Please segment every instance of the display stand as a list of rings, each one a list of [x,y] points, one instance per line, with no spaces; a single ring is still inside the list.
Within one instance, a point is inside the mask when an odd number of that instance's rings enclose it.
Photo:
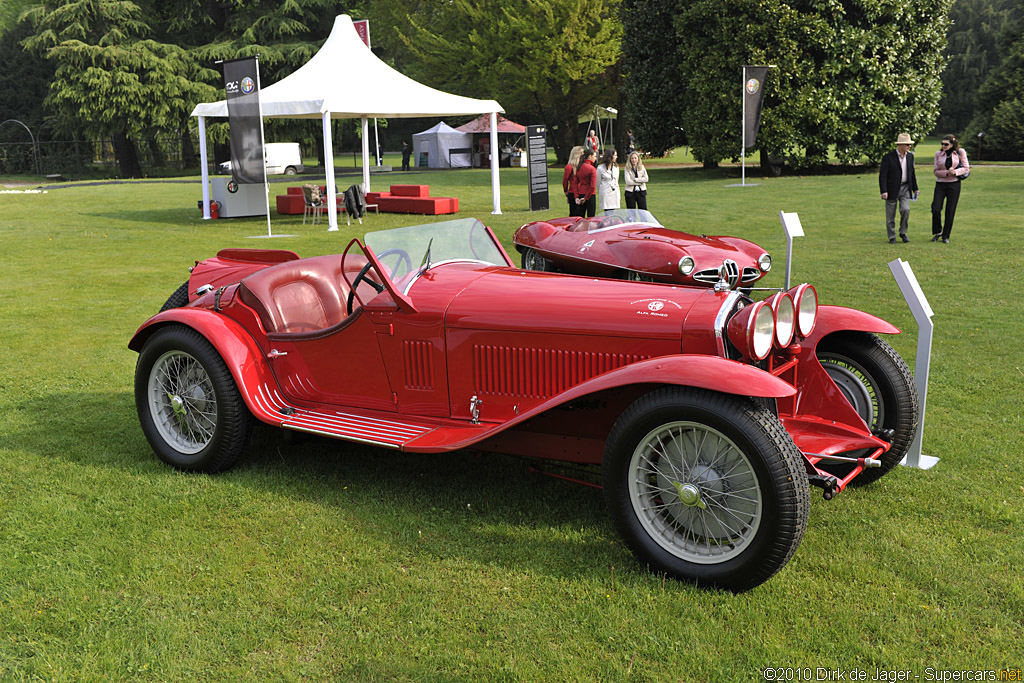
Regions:
[[[907,454],[900,464],[909,467],[920,469],[930,469],[938,462],[939,458],[922,454],[921,450],[926,410],[926,405],[933,325],[931,319],[934,314],[909,264],[901,259],[895,259],[888,264],[893,275],[919,326],[917,350],[914,373],[919,399],[919,420],[916,432]]]
[[[788,213],[780,211],[779,215],[787,238],[787,245],[786,262],[784,284],[784,289],[788,290],[790,288],[792,256],[793,238],[804,236],[804,232],[797,213]]]

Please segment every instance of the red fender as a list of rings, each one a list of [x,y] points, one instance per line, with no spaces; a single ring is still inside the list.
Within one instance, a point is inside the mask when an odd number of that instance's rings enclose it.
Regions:
[[[188,308],[177,308],[161,312],[144,323],[133,336],[128,345],[130,349],[140,352],[146,340],[157,330],[170,324],[181,324],[193,329],[204,337],[214,347],[229,369],[243,398],[253,415],[262,421],[278,427],[286,418],[265,402],[261,402],[260,397],[270,389],[279,390],[276,380],[259,346],[249,333],[235,321],[222,315],[206,309]]]
[[[847,330],[869,332],[879,334],[899,334],[900,330],[883,319],[868,313],[854,309],[829,305],[819,306],[815,326],[805,343],[815,347],[820,339],[829,334],[834,332]]]

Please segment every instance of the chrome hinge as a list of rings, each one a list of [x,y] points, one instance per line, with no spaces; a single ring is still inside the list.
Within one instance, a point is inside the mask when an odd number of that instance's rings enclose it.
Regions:
[[[471,424],[479,424],[479,406],[484,402],[475,395],[470,398],[470,402]]]
[[[267,354],[268,358],[272,359],[288,355],[288,352],[281,352],[276,349],[271,349]]]

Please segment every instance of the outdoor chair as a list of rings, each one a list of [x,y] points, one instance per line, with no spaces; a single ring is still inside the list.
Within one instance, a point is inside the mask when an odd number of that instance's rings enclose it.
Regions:
[[[303,223],[305,226],[307,216],[312,214],[313,218],[313,225],[315,226],[319,217],[322,213],[324,206],[323,198],[319,187],[314,185],[304,185],[302,189],[304,200],[304,206]]]

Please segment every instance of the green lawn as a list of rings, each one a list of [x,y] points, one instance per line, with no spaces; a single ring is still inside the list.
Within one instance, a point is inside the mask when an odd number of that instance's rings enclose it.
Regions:
[[[266,232],[265,218],[200,221],[198,184],[147,182],[50,189],[46,194],[0,194],[3,299],[0,310],[0,681],[121,681],[759,681],[764,667],[840,668],[843,672],[906,669],[926,680],[931,669],[1024,669],[1024,538],[1024,371],[1021,312],[1023,168],[979,167],[965,184],[951,245],[929,243],[931,175],[921,171],[922,197],[912,207],[910,244],[888,245],[875,174],[766,179],[747,177],[756,186],[734,188],[739,169],[651,168],[649,206],[669,227],[754,239],[777,257],[766,284],[781,285],[785,247],[778,211],[798,212],[807,235],[795,242],[794,280],[813,282],[823,303],[849,305],[885,317],[906,332],[889,340],[914,368],[917,328],[886,265],[899,256],[910,263],[936,314],[923,452],[942,459],[932,471],[898,468],[879,482],[824,501],[814,489],[807,535],[792,561],[768,583],[739,597],[662,579],[641,569],[614,534],[599,491],[527,473],[522,460],[466,453],[409,456],[341,442],[311,440],[289,446],[275,430],[258,429],[243,463],[221,476],[194,476],[173,471],[154,457],[137,424],[132,389],[135,354],[125,346],[132,333],[188,275],[187,267],[225,247],[282,247],[307,255],[336,253],[363,231],[412,224],[414,217],[381,214],[335,233],[274,215],[274,231],[299,236],[272,240],[247,239]],[[559,191],[552,192],[553,210],[529,213],[525,169],[502,170],[502,216],[491,216],[490,174],[475,170],[374,175],[375,189],[393,182],[428,182],[434,196],[458,195],[463,213],[491,224],[511,252],[511,234],[522,222],[564,214]],[[562,172],[550,171],[554,191]]]

